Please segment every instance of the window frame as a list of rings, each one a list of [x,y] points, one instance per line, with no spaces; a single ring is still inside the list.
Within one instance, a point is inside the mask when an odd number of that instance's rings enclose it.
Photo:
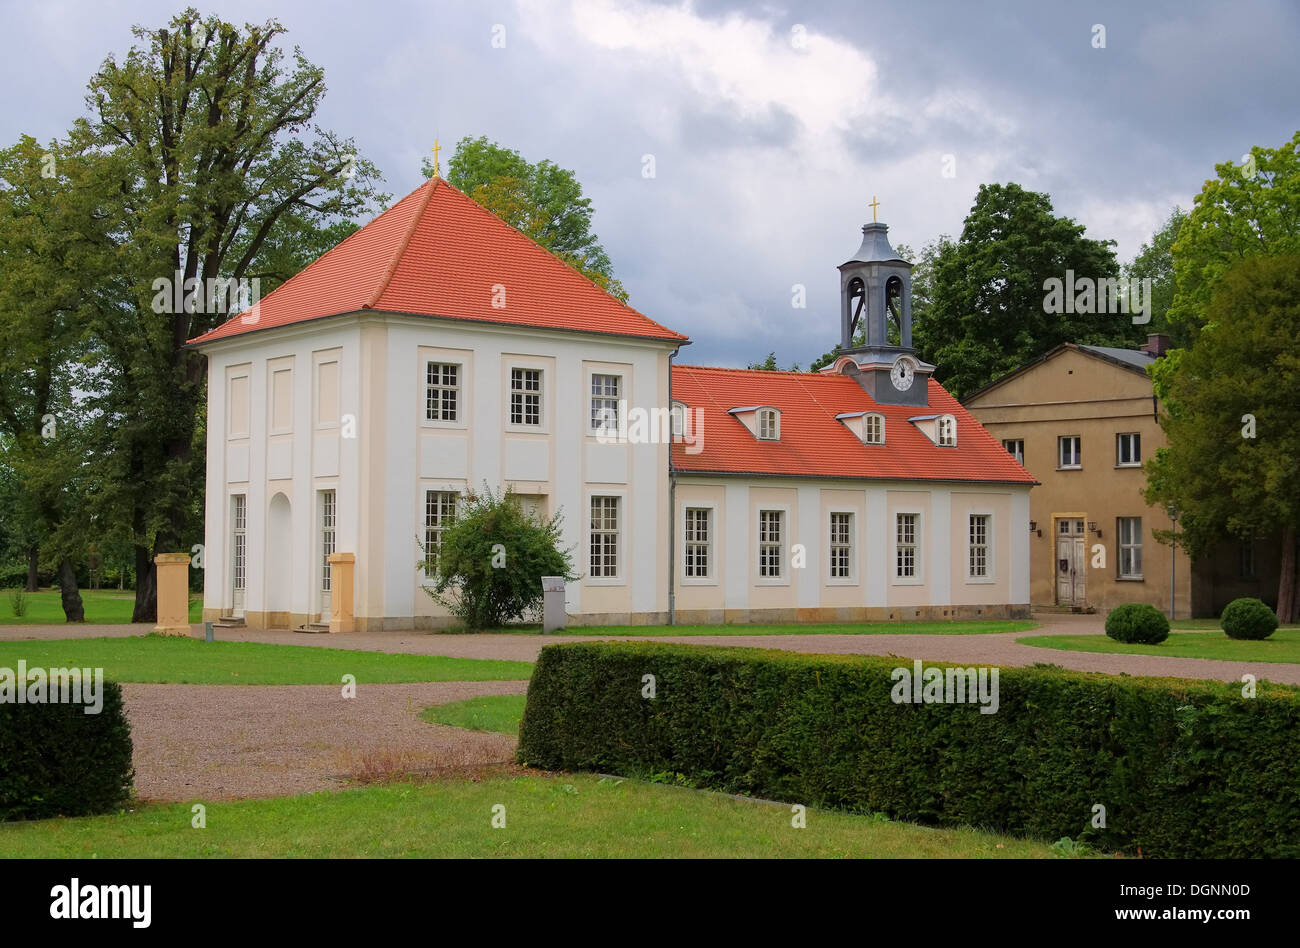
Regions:
[[[612,434],[616,435],[620,429],[622,421],[621,403],[625,396],[624,376],[619,373],[593,370],[587,373],[588,401],[587,433],[591,435],[608,437]],[[596,425],[597,402],[613,402],[613,424]],[[598,394],[596,389],[597,379],[614,380],[615,390],[612,396],[606,392]],[[599,410],[603,412],[610,410],[606,407]]]
[[[1143,565],[1143,555],[1142,516],[1134,517],[1116,517],[1116,579],[1120,581],[1144,582]],[[1125,572],[1125,551],[1136,552],[1137,572]],[[1125,541],[1124,526],[1127,522],[1133,529],[1129,542]]]
[[[436,574],[437,556],[441,548],[442,534],[455,519],[460,506],[461,491],[439,487],[424,487],[423,492],[423,507],[424,563],[422,568],[426,577],[431,578]],[[430,500],[437,496],[438,512],[435,523],[430,522]],[[444,522],[443,502],[447,497],[451,497],[451,509],[450,518]]]
[[[790,584],[790,576],[789,557],[786,549],[787,539],[789,535],[789,505],[767,505],[755,508],[754,550],[755,556],[753,563],[754,585],[765,586],[785,586]],[[764,514],[778,514],[779,535],[776,541],[764,538]],[[778,572],[774,574],[763,574],[765,549],[769,551],[775,549],[778,559],[777,566]]]
[[[950,414],[942,414],[935,421],[935,442],[936,446],[954,448],[958,446],[957,431],[957,424],[955,416]],[[945,438],[945,430],[949,430],[950,438]]]
[[[1116,434],[1116,468],[1142,468],[1140,432],[1122,432]],[[1124,439],[1132,439],[1131,443],[1133,446],[1136,459],[1127,461],[1123,460],[1123,449]]]
[[[886,441],[886,420],[883,413],[875,412],[867,412],[862,419],[862,436],[863,443],[873,445],[884,445]],[[878,440],[872,438],[872,422],[879,422],[879,436]]]
[[[584,537],[585,541],[586,582],[595,585],[626,585],[624,554],[626,547],[625,534],[626,524],[626,494],[620,491],[592,491],[587,495]],[[592,569],[592,557],[595,537],[614,536],[613,558],[615,571],[611,574],[596,574]],[[614,529],[593,527],[593,505],[598,500],[613,500],[616,519]]]
[[[780,430],[781,426],[780,417],[781,413],[778,409],[770,407],[760,407],[755,414],[755,437],[762,441],[780,441]],[[771,435],[764,435],[765,422],[771,420]]]
[[[513,364],[508,367],[506,414],[506,424],[510,429],[519,431],[540,432],[546,430],[545,377],[546,370],[542,366]],[[528,373],[537,373],[537,388],[534,392],[524,388],[516,389],[515,384],[515,373],[522,373],[521,379],[526,381]],[[537,401],[536,422],[527,422],[527,401],[528,397],[535,397]],[[519,414],[521,421],[515,421],[515,404],[516,394],[520,397],[521,410]]]
[[[681,526],[682,545],[681,550],[681,582],[685,585],[718,585],[718,559],[716,553],[717,520],[716,505],[712,503],[691,503],[683,506],[683,512]],[[706,559],[706,572],[702,575],[691,575],[688,571],[688,556],[692,546],[703,547]],[[704,541],[690,539],[690,512],[705,512],[707,535]]]
[[[1080,435],[1058,436],[1058,457],[1057,470],[1082,470],[1082,439]],[[1075,450],[1073,455],[1074,459],[1073,463],[1065,464],[1064,446],[1067,441],[1074,443]]]
[[[1002,446],[1022,467],[1024,466],[1025,442],[1025,438],[1013,438],[1011,439],[1001,439]],[[1019,452],[1013,451],[1007,444],[1019,444]]]
[[[924,516],[922,511],[913,509],[897,509],[892,512],[894,524],[890,532],[890,566],[891,585],[923,585],[925,581],[924,560]],[[912,552],[912,575],[902,575],[899,571],[900,542],[899,537],[900,517],[909,516],[914,518],[912,541],[910,545]]]
[[[858,547],[857,538],[858,510],[850,508],[829,508],[827,512],[826,528],[827,532],[826,586],[849,586],[857,584]],[[842,576],[835,575],[836,561],[836,549],[847,549],[847,572]],[[847,536],[843,541],[837,541],[836,536],[835,521],[837,517],[848,517]]]
[[[966,529],[966,582],[973,585],[982,584],[993,584],[997,582],[996,570],[995,517],[992,510],[979,509],[968,511]],[[977,546],[973,536],[976,517],[984,520],[984,536],[982,544],[984,561],[984,573],[978,574],[973,571],[973,560]]]
[[[422,417],[422,423],[427,426],[463,427],[465,423],[465,364],[433,356],[423,358],[424,374],[424,411]],[[455,417],[447,418],[443,416],[444,403],[442,397],[438,398],[438,417],[429,417],[430,397],[436,392],[441,393],[448,391],[453,392]],[[455,373],[455,384],[450,386],[445,383],[445,369],[453,369]],[[439,380],[435,383],[430,381],[430,370],[435,366],[439,367]]]

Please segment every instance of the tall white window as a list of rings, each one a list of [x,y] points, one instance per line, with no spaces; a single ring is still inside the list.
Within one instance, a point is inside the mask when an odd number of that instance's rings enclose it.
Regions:
[[[232,564],[233,570],[232,589],[241,592],[246,589],[246,494],[236,494],[231,497],[232,505]]]
[[[840,579],[849,579],[852,573],[852,560],[853,514],[849,512],[831,512],[829,524],[829,573],[831,578]]]
[[[1010,439],[1001,441],[1004,448],[1019,464],[1024,465],[1024,439]]]
[[[1081,468],[1081,436],[1060,436],[1058,440],[1058,467],[1063,468]]]
[[[542,386],[542,369],[511,368],[510,414],[510,423],[516,425],[541,426]]]
[[[1122,433],[1117,435],[1117,466],[1139,466],[1141,462],[1140,441],[1140,433]]]
[[[972,514],[969,518],[968,535],[968,575],[972,578],[984,578],[988,576],[989,542],[989,528],[990,516],[986,514]]]
[[[771,408],[758,410],[758,437],[762,440],[779,440],[780,433],[779,412]]]
[[[759,576],[763,578],[780,578],[782,574],[782,553],[784,510],[760,510],[759,515]]]
[[[688,578],[708,578],[710,575],[712,523],[712,510],[708,508],[689,508],[685,508],[684,552],[684,575]]]
[[[590,519],[590,543],[589,576],[600,578],[616,578],[619,574],[619,546],[620,498],[616,496],[593,496],[591,500]]]
[[[1142,579],[1142,517],[1123,517],[1117,519],[1117,529],[1119,548],[1119,577],[1129,579]]]
[[[885,420],[883,415],[873,413],[865,416],[863,420],[864,442],[868,444],[885,444]]]
[[[912,578],[917,576],[917,527],[918,515],[914,513],[897,513],[896,518],[896,578]]]
[[[321,592],[327,592],[331,590],[331,566],[329,562],[329,556],[335,552],[336,506],[336,494],[334,490],[320,491],[322,563],[321,561]]]
[[[427,573],[433,573],[437,566],[437,557],[441,548],[443,532],[455,518],[458,496],[457,492],[447,491],[431,491],[425,491],[425,540],[424,545]]]
[[[456,364],[429,362],[426,367],[426,420],[453,422],[459,421],[460,366]]]
[[[591,380],[590,427],[592,431],[617,431],[619,422],[619,402],[621,395],[621,377],[617,375],[593,374]]]
[[[956,446],[957,441],[956,426],[956,421],[954,417],[949,415],[944,415],[937,418],[937,430],[938,438],[937,443],[941,446]]]

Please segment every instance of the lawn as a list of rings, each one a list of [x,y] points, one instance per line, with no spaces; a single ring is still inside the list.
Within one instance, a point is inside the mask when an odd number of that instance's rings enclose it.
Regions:
[[[669,786],[575,774],[555,776],[531,774],[421,783],[401,783],[275,799],[206,803],[206,829],[193,829],[191,804],[147,805],[119,815],[0,825],[0,854],[25,858],[284,857],[328,858],[351,857],[544,857],[763,858],[767,857],[882,858],[1042,858],[1054,855],[1050,845],[967,829],[934,829],[829,811],[808,810],[805,829],[793,828],[791,808]],[[493,807],[505,806],[505,828],[492,828]]]
[[[344,674],[354,675],[358,683],[513,680],[529,679],[533,665],[528,662],[439,657],[300,646],[234,642],[207,642],[196,638],[147,635],[143,636],[0,642],[0,667],[14,668],[21,658],[30,667],[102,667],[106,679],[122,682],[204,684],[338,684]]]
[[[477,697],[461,701],[431,706],[423,710],[419,715],[421,719],[431,723],[443,724],[471,730],[497,732],[517,737],[526,699],[526,695],[492,695]]]
[[[613,625],[569,627],[558,632],[563,635],[600,637],[720,636],[907,634],[984,634],[1027,631],[1037,628],[1038,623],[1030,620],[949,620],[928,622],[832,623],[744,624],[710,625]],[[493,633],[520,634],[539,634],[541,626],[533,624],[487,630]]]
[[[11,600],[14,590],[0,592],[0,625],[39,625],[64,624],[66,620],[61,604],[61,594],[57,589],[25,594],[26,615],[19,617],[14,615]],[[103,624],[130,624],[134,601],[134,592],[130,590],[83,590],[82,595],[86,623]],[[192,624],[201,621],[202,604],[200,598],[191,598],[189,606],[189,619]]]
[[[1164,642],[1154,645],[1127,644],[1118,642],[1104,635],[1032,636],[1016,639],[1019,643],[1037,647],[1088,652],[1102,652],[1173,657],[1278,663],[1300,663],[1300,627],[1276,630],[1268,639],[1260,641],[1233,640],[1221,631],[1174,631]]]

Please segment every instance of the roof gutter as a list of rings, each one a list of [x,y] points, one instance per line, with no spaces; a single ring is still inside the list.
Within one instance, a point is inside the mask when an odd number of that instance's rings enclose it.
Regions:
[[[670,434],[668,448],[669,500],[668,549],[669,568],[668,581],[668,615],[667,624],[671,626],[675,625],[675,582],[676,544],[675,540],[676,508],[675,500],[676,472],[672,454],[673,444],[671,429],[671,413],[673,405],[672,390],[672,364],[681,349],[676,347],[669,355],[668,390]]]

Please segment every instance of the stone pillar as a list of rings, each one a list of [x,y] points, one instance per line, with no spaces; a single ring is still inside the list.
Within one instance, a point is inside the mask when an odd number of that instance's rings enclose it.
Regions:
[[[164,635],[189,636],[191,631],[188,615],[189,608],[188,571],[191,555],[184,553],[166,553],[155,556],[157,579],[157,624],[152,631]]]
[[[331,572],[331,613],[328,632],[335,633],[345,633],[354,631],[354,569],[356,557],[351,553],[335,553],[328,556]]]

